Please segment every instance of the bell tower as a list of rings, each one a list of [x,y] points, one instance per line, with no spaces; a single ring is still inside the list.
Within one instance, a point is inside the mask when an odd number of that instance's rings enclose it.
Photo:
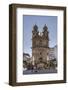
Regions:
[[[35,24],[33,27],[32,33],[32,37],[34,37],[38,35],[38,26]]]
[[[49,34],[47,25],[45,24],[43,28],[42,34],[43,33],[44,42],[46,43],[46,47],[49,47]]]

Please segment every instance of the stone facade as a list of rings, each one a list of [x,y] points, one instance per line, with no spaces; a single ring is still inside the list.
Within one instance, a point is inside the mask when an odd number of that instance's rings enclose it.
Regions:
[[[38,67],[38,64],[43,64],[41,66],[47,62],[47,56],[49,48],[49,37],[48,26],[47,28],[46,23],[43,28],[42,32],[39,32],[38,30],[38,26],[36,25],[33,26],[32,35],[32,57],[34,65],[37,65]]]

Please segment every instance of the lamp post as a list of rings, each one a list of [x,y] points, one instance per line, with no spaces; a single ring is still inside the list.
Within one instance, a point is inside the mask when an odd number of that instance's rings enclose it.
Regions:
[[[32,64],[34,67],[34,57],[33,55],[33,60]]]
[[[33,73],[35,63],[34,62],[34,55],[32,58],[32,71]]]

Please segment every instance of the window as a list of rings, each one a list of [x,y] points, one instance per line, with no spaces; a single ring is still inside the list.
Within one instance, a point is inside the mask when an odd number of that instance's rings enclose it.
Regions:
[[[42,54],[40,51],[40,56]]]
[[[40,39],[39,44],[42,45],[42,40],[41,41]]]
[[[41,56],[39,59],[40,62],[43,62],[41,61],[43,60]]]

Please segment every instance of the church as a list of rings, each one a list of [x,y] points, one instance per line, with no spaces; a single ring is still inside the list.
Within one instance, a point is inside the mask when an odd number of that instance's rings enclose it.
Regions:
[[[47,25],[45,24],[43,28],[42,32],[39,32],[38,27],[36,24],[33,26],[32,35],[32,57],[33,65],[38,68],[46,68],[47,62],[47,58],[49,47],[49,34]]]

